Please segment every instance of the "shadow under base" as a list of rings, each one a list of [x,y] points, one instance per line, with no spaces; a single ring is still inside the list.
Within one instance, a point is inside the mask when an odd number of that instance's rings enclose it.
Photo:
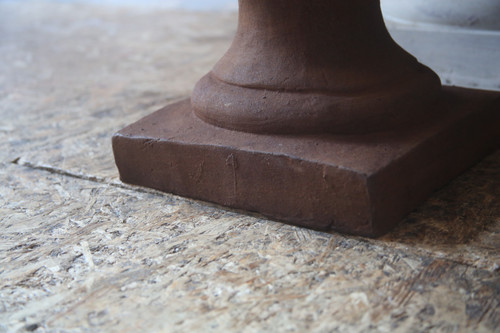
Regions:
[[[221,205],[260,213],[273,219],[311,228],[373,237],[386,233],[433,192],[470,167],[500,145],[500,93],[445,87],[435,109],[434,117],[424,124],[395,131],[358,135],[269,135],[248,133],[228,130],[205,123],[192,113],[190,99],[170,105],[119,131],[113,138],[113,150],[122,181]]]

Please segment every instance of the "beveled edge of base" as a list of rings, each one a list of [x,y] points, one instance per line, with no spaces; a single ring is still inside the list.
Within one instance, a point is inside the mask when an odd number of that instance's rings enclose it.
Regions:
[[[367,174],[337,165],[321,164],[301,157],[259,152],[218,143],[191,144],[187,138],[180,141],[167,132],[161,137],[148,136],[147,127],[139,132],[130,132],[130,126],[113,136],[113,149],[120,176],[124,182],[153,188],[196,199],[213,202],[228,207],[256,212],[275,220],[321,230],[330,229],[351,234],[373,237],[386,233],[431,193],[462,172],[498,146],[500,139],[495,130],[500,126],[498,95],[497,102],[480,106],[474,111],[472,105],[466,116],[449,122],[438,134],[426,139],[402,156],[374,172]],[[174,110],[192,114],[189,100],[166,107],[134,124],[155,123],[159,115],[171,117],[171,121],[178,122]],[[198,126],[211,126],[191,117],[183,130],[192,129]],[[275,209],[278,197],[281,201],[292,193],[295,198]],[[336,192],[328,189],[332,187],[344,189]],[[301,204],[298,200],[306,198],[307,204]],[[264,186],[265,191],[256,191],[260,186]],[[296,190],[297,178],[301,191]],[[467,90],[467,94],[475,95],[474,91]],[[262,170],[256,170],[255,165],[260,165]]]

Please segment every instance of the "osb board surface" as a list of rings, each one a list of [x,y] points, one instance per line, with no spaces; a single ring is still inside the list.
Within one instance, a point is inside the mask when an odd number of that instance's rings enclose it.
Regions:
[[[144,330],[174,332],[231,330],[236,331],[290,331],[378,331],[421,331],[433,328],[451,332],[463,330],[490,331],[500,325],[498,298],[500,278],[497,272],[474,268],[448,260],[419,255],[357,239],[311,231],[221,210],[171,196],[121,188],[9,164],[0,170],[0,179],[7,187],[2,188],[2,222],[0,323],[9,328],[85,329],[91,331],[135,332]]]
[[[500,324],[500,255],[500,151],[495,153],[433,196],[402,223],[392,234],[373,240],[310,231],[152,191],[126,186],[118,182],[109,140],[113,132],[172,101],[188,95],[195,81],[212,66],[229,44],[236,24],[235,14],[156,11],[82,5],[29,2],[29,6],[4,2],[0,4],[0,257],[0,331],[179,331],[203,330],[260,331],[424,331],[494,331]]]
[[[20,157],[41,165],[48,165],[75,173],[96,175],[102,177],[116,177],[110,145],[110,135],[130,123],[181,96],[187,96],[198,79],[209,70],[228,47],[236,26],[235,13],[194,13],[114,7],[20,1],[15,3],[0,3],[0,109],[2,113],[0,120],[0,135],[5,139],[0,141],[0,160],[9,161]]]

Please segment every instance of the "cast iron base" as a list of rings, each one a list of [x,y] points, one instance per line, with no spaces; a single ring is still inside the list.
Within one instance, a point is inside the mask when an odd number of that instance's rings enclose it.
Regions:
[[[273,219],[317,229],[331,229],[347,233],[368,236],[378,236],[388,231],[434,191],[471,166],[500,144],[500,93],[446,87],[443,91],[440,101],[435,107],[435,117],[426,124],[411,129],[366,135],[341,136],[331,135],[265,135],[232,131],[210,125],[197,118],[191,110],[190,100],[186,100],[166,107],[121,130],[113,138],[113,150],[122,181],[231,207],[260,213]]]

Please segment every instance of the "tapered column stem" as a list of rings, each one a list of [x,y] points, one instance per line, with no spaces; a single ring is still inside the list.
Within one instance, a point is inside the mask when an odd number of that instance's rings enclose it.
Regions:
[[[218,126],[243,131],[269,133],[363,133],[393,129],[417,121],[425,121],[427,106],[435,101],[440,89],[439,79],[431,70],[417,62],[415,58],[400,48],[391,38],[384,25],[378,0],[240,0],[239,26],[232,46],[209,74],[202,79],[195,88],[192,99],[193,109],[200,118]]]

